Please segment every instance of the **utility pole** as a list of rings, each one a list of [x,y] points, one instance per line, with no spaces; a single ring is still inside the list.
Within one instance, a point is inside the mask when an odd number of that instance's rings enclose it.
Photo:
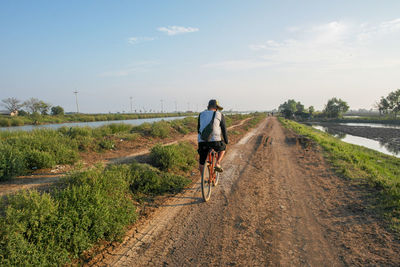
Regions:
[[[187,102],[188,107],[187,111],[190,111],[190,102]]]
[[[163,113],[163,100],[162,99],[160,100],[161,104],[161,113]]]
[[[133,112],[133,106],[132,101],[133,103],[133,98],[131,95],[130,100],[130,108],[132,114]]]
[[[77,93],[78,95],[78,91],[76,89],[73,93],[75,94],[76,100],[77,113],[79,113],[78,98]]]
[[[177,106],[177,101],[174,101],[175,105],[175,112],[177,112],[178,111]]]

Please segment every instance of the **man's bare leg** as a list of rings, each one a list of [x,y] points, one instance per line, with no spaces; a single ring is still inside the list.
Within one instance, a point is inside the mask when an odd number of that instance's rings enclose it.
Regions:
[[[202,174],[204,169],[204,165],[199,164],[199,169],[201,176]]]
[[[216,163],[217,166],[220,166],[221,162],[224,157],[225,153],[225,149],[224,151],[220,151],[218,154],[217,162]]]

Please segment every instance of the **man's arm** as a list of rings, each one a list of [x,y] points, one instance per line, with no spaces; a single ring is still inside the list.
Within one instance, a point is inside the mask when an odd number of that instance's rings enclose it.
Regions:
[[[220,124],[223,137],[224,140],[227,145],[228,143],[228,139],[227,135],[226,126],[225,119],[223,114],[221,114],[221,122]]]
[[[199,113],[198,120],[197,127],[197,131],[200,135],[200,115]]]

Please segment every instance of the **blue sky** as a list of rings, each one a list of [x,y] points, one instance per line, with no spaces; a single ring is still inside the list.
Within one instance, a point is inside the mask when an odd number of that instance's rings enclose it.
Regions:
[[[320,110],[329,98],[335,96],[346,100],[352,108],[371,108],[375,100],[393,90],[400,88],[400,1],[306,1],[121,1],[8,1],[2,0],[0,6],[0,98],[16,97],[22,100],[32,97],[40,98],[54,105],[61,105],[68,111],[74,111],[75,105],[73,91],[77,88],[81,112],[121,112],[130,110],[130,96],[134,97],[134,109],[159,110],[162,98],[165,110],[175,110],[175,100],[179,109],[203,109],[210,98],[217,98],[227,109],[244,110],[263,110],[275,108],[290,97],[303,102],[306,106],[313,105]]]

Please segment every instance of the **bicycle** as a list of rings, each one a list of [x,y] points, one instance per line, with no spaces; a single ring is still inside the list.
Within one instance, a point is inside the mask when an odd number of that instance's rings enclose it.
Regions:
[[[211,190],[212,186],[216,186],[217,185],[219,181],[219,177],[220,173],[215,170],[215,167],[217,159],[217,153],[214,149],[210,149],[208,153],[207,157],[201,177],[201,187],[203,200],[206,202],[210,199],[211,195]]]

